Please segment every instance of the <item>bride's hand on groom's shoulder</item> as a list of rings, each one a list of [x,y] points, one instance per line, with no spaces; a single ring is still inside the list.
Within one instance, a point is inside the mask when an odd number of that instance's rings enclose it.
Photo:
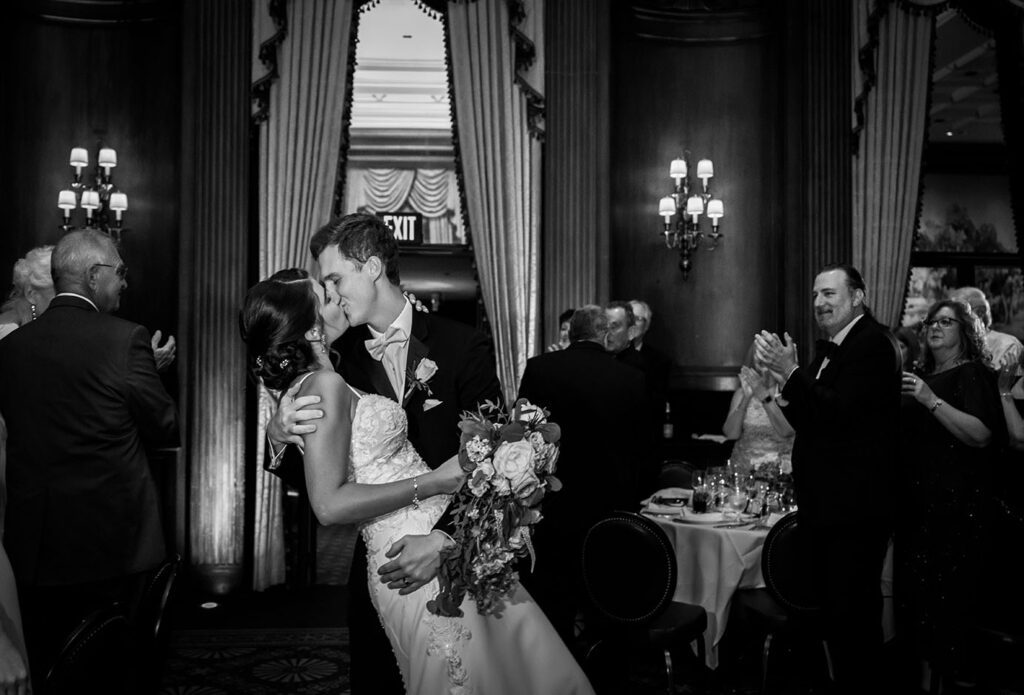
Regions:
[[[272,441],[280,443],[290,443],[299,445],[303,444],[302,435],[310,434],[316,431],[316,425],[308,421],[322,418],[324,414],[322,410],[309,407],[320,403],[321,397],[315,395],[295,397],[302,384],[296,384],[289,388],[281,397],[278,409],[267,425],[267,435]]]

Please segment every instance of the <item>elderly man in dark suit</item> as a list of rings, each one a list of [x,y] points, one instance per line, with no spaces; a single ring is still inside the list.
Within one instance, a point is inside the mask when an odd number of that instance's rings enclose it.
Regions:
[[[438,316],[416,312],[401,291],[397,243],[390,228],[374,215],[357,213],[332,220],[315,234],[310,245],[329,299],[340,302],[352,327],[332,346],[341,354],[337,369],[351,386],[363,391],[387,396],[403,404],[408,418],[409,440],[429,466],[436,467],[458,452],[460,433],[458,425],[462,411],[475,409],[486,400],[501,402],[491,339],[471,327]],[[360,535],[355,550],[349,585],[349,616],[352,693],[404,693],[396,663],[363,579],[367,571],[365,546]],[[439,521],[437,530],[425,536],[406,536],[393,544],[394,559],[380,568],[382,582],[406,595],[436,577],[442,548],[453,542],[444,531],[450,521],[446,515]],[[298,443],[298,435],[310,432],[323,412],[310,407],[320,399],[312,396],[291,401],[287,394],[267,430],[272,441]]]
[[[146,449],[179,445],[177,409],[158,376],[149,334],[144,327],[113,316],[126,285],[124,264],[112,239],[102,232],[87,230],[66,234],[52,252],[52,272],[57,292],[47,311],[0,343],[0,408],[9,428],[5,544],[18,584],[33,679],[38,689],[62,640],[83,616],[112,599],[129,602],[140,590],[145,574],[166,559],[156,486],[150,472]]]
[[[638,479],[641,464],[649,455],[647,439],[639,433],[644,431],[645,396],[642,372],[621,362],[606,350],[609,318],[604,308],[593,305],[578,308],[570,322],[570,345],[565,350],[542,354],[529,359],[517,395],[550,411],[550,419],[561,427],[561,447],[556,473],[564,488],[544,498],[543,519],[535,533],[536,563],[534,572],[522,571],[523,582],[569,646],[574,644],[573,626],[582,593],[579,560],[583,537],[590,525],[608,511],[636,508],[639,502]]]
[[[849,265],[831,265],[817,274],[813,288],[815,319],[829,340],[820,341],[816,357],[807,368],[797,366],[795,345],[787,334],[784,341],[765,331],[755,337],[755,359],[771,371],[782,388],[779,401],[785,416],[797,432],[792,457],[801,531],[806,540],[807,559],[821,593],[828,640],[832,648],[837,685],[843,693],[876,692],[884,682],[880,655],[882,603],[879,583],[889,535],[892,510],[886,482],[893,472],[895,444],[898,440],[902,356],[893,336],[871,316],[865,305],[865,285],[859,272]]]

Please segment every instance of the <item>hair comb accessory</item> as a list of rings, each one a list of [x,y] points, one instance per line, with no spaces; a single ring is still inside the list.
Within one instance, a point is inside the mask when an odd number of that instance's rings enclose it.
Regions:
[[[261,356],[257,356],[255,360],[257,366],[261,368],[262,368],[264,364],[263,360]]]
[[[282,369],[286,368],[289,364],[290,363],[288,359],[282,359],[279,364],[279,368]]]

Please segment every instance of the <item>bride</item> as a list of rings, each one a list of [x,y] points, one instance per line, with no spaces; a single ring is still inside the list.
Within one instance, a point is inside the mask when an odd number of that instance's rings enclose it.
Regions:
[[[243,339],[247,343],[249,372],[277,393],[298,385],[298,396],[319,395],[324,417],[314,433],[304,435],[303,463],[311,506],[321,523],[360,523],[371,577],[384,562],[391,543],[408,534],[428,534],[465,478],[456,455],[432,472],[408,442],[406,414],[398,403],[380,395],[359,393],[334,371],[328,346],[349,327],[341,307],[327,300],[323,289],[300,269],[282,271],[250,288],[241,317]],[[398,662],[407,692],[429,694],[593,694],[592,688],[577,663],[528,593],[520,585],[501,618],[478,615],[471,599],[463,601],[464,618],[437,617],[426,609],[427,602],[439,592],[436,578],[419,590],[404,596],[376,581],[369,581],[371,597]]]

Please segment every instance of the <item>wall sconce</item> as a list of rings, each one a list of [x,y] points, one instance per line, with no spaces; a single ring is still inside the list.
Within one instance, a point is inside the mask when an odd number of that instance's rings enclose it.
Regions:
[[[127,195],[116,188],[111,179],[111,170],[117,166],[116,150],[101,147],[98,152],[96,170],[89,180],[83,181],[82,169],[89,165],[89,154],[87,148],[75,147],[71,151],[69,165],[75,169],[70,188],[59,191],[58,206],[62,211],[63,222],[60,228],[66,233],[75,229],[92,228],[101,230],[112,236],[115,242],[119,242],[121,233],[124,229],[122,216],[128,207]],[[79,207],[85,211],[84,225],[76,226],[71,222],[72,211]]]
[[[664,219],[663,233],[667,249],[678,248],[680,253],[679,266],[685,282],[692,267],[692,254],[698,250],[701,240],[707,238],[709,251],[713,250],[723,235],[720,231],[720,221],[724,214],[724,203],[711,195],[709,181],[714,175],[713,163],[709,158],[698,161],[696,175],[701,181],[701,192],[690,195],[687,158],[683,157],[673,160],[670,167],[670,177],[675,180],[675,189],[672,195],[662,198],[659,203],[659,213]],[[712,231],[706,234],[700,230],[700,221],[702,216],[711,220]],[[678,216],[674,226],[671,221],[673,214]]]

